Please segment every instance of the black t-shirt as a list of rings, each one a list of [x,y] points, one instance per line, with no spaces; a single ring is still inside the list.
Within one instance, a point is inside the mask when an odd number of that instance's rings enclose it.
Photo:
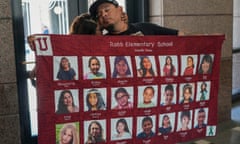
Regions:
[[[162,27],[158,25],[150,23],[133,23],[135,24],[130,24],[128,25],[128,29],[125,31],[121,33],[117,34],[106,33],[108,34],[106,35],[133,35],[137,34],[136,35],[140,33],[144,35],[178,35],[178,30]]]

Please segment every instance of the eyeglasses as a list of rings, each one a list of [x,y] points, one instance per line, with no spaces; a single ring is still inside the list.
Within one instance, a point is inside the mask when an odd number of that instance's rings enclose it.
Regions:
[[[128,95],[124,94],[126,95],[117,96],[116,99],[119,100],[126,96],[128,97]]]

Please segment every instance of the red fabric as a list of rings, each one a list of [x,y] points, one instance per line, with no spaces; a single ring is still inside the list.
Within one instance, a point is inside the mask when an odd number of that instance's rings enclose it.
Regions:
[[[208,136],[212,136],[211,134],[216,132],[217,118],[217,105],[221,51],[222,44],[224,40],[224,35],[214,36],[184,36],[180,37],[172,36],[146,36],[142,37],[132,36],[99,36],[37,35],[35,43],[36,50],[37,70],[38,119],[39,132],[38,141],[39,144],[54,143],[58,142],[60,128],[63,124],[70,123],[76,124],[79,143],[81,144],[86,141],[88,125],[90,121],[95,120],[100,121],[103,126],[104,139],[109,143],[123,142],[128,143],[172,143],[188,141],[192,139]],[[79,108],[79,112],[66,114],[55,114],[60,92],[64,90],[71,90],[75,95],[76,104]],[[111,78],[112,72],[112,65],[114,56],[124,56],[130,58],[132,77],[120,78]],[[87,111],[86,106],[86,100],[87,90],[93,88],[99,89],[103,95],[106,109],[97,111]],[[131,109],[113,110],[115,98],[114,95],[114,90],[119,87],[130,88],[129,100],[133,102],[135,108]],[[101,59],[101,71],[105,73],[106,79],[83,80],[84,74],[89,71],[87,65],[89,56],[95,56]],[[56,80],[56,74],[59,68],[59,62],[61,57],[68,57],[77,74],[76,80]],[[139,67],[139,60],[141,56],[147,56],[151,57],[153,68],[158,75],[154,77],[137,77],[137,70]],[[132,138],[115,141],[111,138],[116,127],[115,122],[122,117],[128,121],[128,125]],[[198,55],[195,61],[196,73],[190,76],[182,76],[180,72],[186,69],[181,66],[181,55]],[[142,131],[141,123],[144,116],[152,117],[153,123],[153,131],[156,135],[149,139],[137,139],[137,135]],[[155,93],[153,102],[156,106],[148,108],[139,108],[138,103],[142,100],[143,88],[147,86],[151,86],[155,89]],[[172,77],[164,77],[162,74],[162,65],[166,62],[162,59],[166,56],[176,56],[175,66],[177,75]],[[174,84],[175,94],[175,104],[170,106],[160,106],[164,99],[164,89],[161,85]],[[198,70],[200,65],[202,56],[209,53],[213,58],[212,73],[206,75],[198,74]],[[166,114],[171,115],[172,132],[166,135],[158,135],[158,129],[162,123],[162,116]],[[191,83],[193,87],[192,102],[187,104],[179,104],[183,97],[182,90],[183,84]],[[207,112],[206,120],[205,121],[209,127],[201,129],[194,128],[196,124],[197,113],[200,108],[204,108]],[[186,110],[190,111],[190,119],[189,130],[185,131],[178,131],[181,126],[179,121],[181,112]],[[197,101],[199,94],[199,84],[206,81],[209,83],[209,99],[205,101]]]

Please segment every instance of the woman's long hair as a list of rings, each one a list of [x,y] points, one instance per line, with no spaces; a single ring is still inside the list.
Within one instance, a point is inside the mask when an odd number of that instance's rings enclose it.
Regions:
[[[58,103],[58,108],[56,112],[56,113],[60,114],[65,113],[69,113],[69,112],[66,105],[64,103],[64,95],[67,93],[69,93],[72,98],[72,106],[75,107],[73,96],[71,91],[69,90],[63,90],[60,95]]]

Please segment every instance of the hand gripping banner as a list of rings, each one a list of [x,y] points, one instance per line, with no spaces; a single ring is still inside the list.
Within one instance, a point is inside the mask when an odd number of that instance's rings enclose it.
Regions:
[[[173,144],[177,142],[183,142],[198,138],[212,136],[216,136],[217,120],[217,108],[219,81],[219,75],[221,55],[221,49],[224,39],[224,35],[210,36],[184,36],[180,37],[174,36],[81,36],[74,35],[37,35],[34,44],[36,49],[37,71],[38,120],[39,131],[38,144],[63,144],[61,143],[82,144],[104,143],[111,144],[152,144],[156,143],[167,144]]]

